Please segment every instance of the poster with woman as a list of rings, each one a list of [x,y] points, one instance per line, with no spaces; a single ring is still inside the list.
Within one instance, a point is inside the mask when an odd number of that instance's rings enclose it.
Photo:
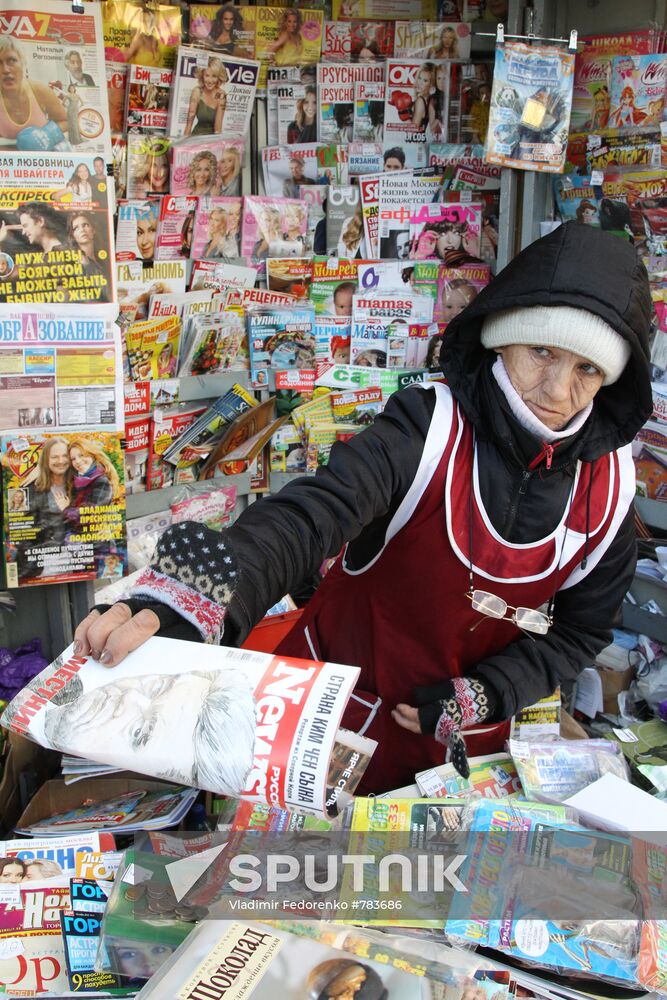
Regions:
[[[100,7],[93,4],[80,14],[54,0],[39,0],[30,8],[17,12],[13,4],[0,5],[0,16],[3,26],[0,41],[0,150],[66,151],[71,150],[110,157],[110,149]]]
[[[395,59],[387,61],[384,121],[384,152],[400,148],[403,153],[402,167],[409,168],[425,166],[427,162],[428,144],[446,140],[449,100],[450,78],[447,61]]]
[[[123,460],[119,433],[86,431],[82,433],[24,434],[2,438],[4,523],[3,542],[8,587],[16,587],[118,577],[126,573],[125,502]]]
[[[102,5],[105,56],[107,60],[148,66],[168,68],[173,67],[177,47],[181,40],[181,7],[157,3],[150,6],[124,0],[109,0]]]
[[[190,37],[192,41],[237,57],[253,59],[255,55],[255,20],[256,8],[252,6],[237,6],[231,3],[221,5],[205,3],[189,5],[190,19]]]
[[[44,154],[16,153],[7,163],[0,181],[0,302],[108,303],[114,300],[111,263],[113,259],[108,183],[102,159],[70,153],[49,159]]]

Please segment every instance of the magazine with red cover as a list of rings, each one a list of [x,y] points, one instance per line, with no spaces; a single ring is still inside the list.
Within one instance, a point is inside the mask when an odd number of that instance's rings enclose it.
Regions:
[[[156,257],[161,260],[186,259],[190,257],[193,237],[195,215],[199,198],[184,196],[178,197],[169,195],[162,198],[161,202]]]
[[[168,112],[174,71],[168,69],[136,65],[132,64],[128,67],[125,116],[126,130],[164,134],[167,128]]]
[[[402,150],[403,167],[418,167],[426,165],[428,157],[428,143],[445,140],[448,117],[450,80],[449,64],[443,60],[391,59],[386,62],[386,82],[384,128],[384,152],[398,148]]]

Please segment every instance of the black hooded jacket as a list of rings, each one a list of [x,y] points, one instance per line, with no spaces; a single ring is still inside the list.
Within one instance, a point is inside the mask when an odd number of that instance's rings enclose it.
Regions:
[[[447,328],[440,361],[452,392],[476,429],[482,496],[497,531],[510,542],[531,542],[551,531],[563,516],[578,459],[591,461],[630,442],[652,411],[648,361],[650,297],[646,273],[631,247],[620,238],[571,222],[525,249]],[[415,386],[394,394],[376,423],[347,443],[334,445],[328,466],[248,508],[224,535],[239,574],[227,612],[223,642],[240,644],[270,606],[312,576],[325,558],[337,554],[348,541],[347,564],[352,568],[365,566],[382,547],[387,527],[415,478],[434,411],[435,393]],[[517,423],[490,370],[496,354],[481,347],[480,332],[484,316],[497,310],[530,305],[565,305],[589,310],[602,318],[631,344],[631,358],[619,381],[598,391],[592,412],[581,430],[558,446],[550,470],[542,463],[531,471],[528,466],[541,452],[544,444]],[[496,718],[506,718],[576,677],[608,642],[634,571],[636,543],[631,509],[603,559],[580,583],[556,595],[553,626],[544,638],[521,638],[478,665],[475,672],[495,694]],[[210,546],[214,536],[197,524],[197,537],[188,538],[189,560],[195,560],[199,545]],[[175,538],[168,530],[161,538],[153,565],[160,569],[160,555]],[[218,568],[218,579],[226,579],[230,556]]]

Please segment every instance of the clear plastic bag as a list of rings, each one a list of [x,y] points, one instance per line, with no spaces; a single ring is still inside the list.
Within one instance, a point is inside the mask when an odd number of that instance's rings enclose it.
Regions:
[[[607,773],[611,773],[624,780],[629,781],[629,772],[623,755],[617,743],[605,740],[572,740],[526,741],[510,739],[508,748],[517,769],[524,793],[528,799],[544,802],[562,802]]]

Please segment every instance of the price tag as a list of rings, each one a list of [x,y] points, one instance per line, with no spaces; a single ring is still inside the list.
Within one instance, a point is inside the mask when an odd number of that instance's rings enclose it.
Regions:
[[[446,793],[446,786],[438,774],[434,769],[430,769],[417,776],[416,781],[423,796],[428,798],[441,797]]]
[[[469,189],[461,189],[459,193],[460,195],[460,203],[471,203],[473,200],[473,191]]]
[[[591,184],[593,187],[602,185],[604,179],[604,175],[603,171],[599,170],[594,170],[591,174]]]
[[[19,938],[10,938],[6,939],[0,939],[0,961],[8,960],[22,954],[25,950],[23,943]]]

